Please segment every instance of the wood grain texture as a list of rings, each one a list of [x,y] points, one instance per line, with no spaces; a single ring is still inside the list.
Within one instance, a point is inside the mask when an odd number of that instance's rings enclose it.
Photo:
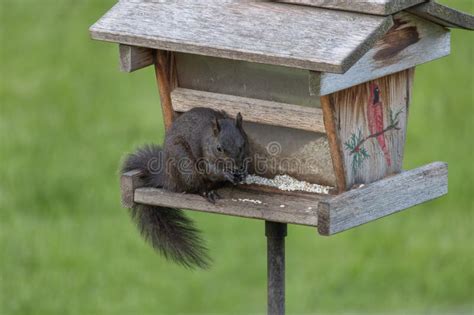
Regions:
[[[330,98],[327,96],[321,96],[321,104],[323,112],[324,118],[324,123],[327,134],[334,173],[336,178],[336,187],[339,193],[340,193],[346,190],[346,180],[344,160],[342,150],[342,146],[339,139],[339,136],[336,129],[336,119],[334,113],[335,112],[334,105],[330,103]]]
[[[385,17],[269,2],[214,1],[210,0],[195,1],[187,0],[168,2],[153,0],[129,0],[118,2],[112,9],[89,29],[93,39],[164,50],[183,52],[262,63],[280,65],[311,70],[344,73],[371,48],[378,38],[382,36],[392,25],[392,17]]]
[[[160,97],[162,111],[165,128],[167,130],[171,125],[175,117],[172,105],[171,92],[176,85],[176,80],[174,62],[173,54],[174,53],[160,50],[155,51],[155,71],[156,79]]]
[[[437,3],[434,1],[431,1],[409,8],[408,11],[423,18],[447,27],[474,30],[474,16],[448,7]]]
[[[319,201],[326,196],[315,195],[310,197],[304,195],[299,197],[284,195],[242,190],[234,188],[226,188],[217,190],[222,199],[217,200],[215,204],[210,203],[200,195],[175,193],[161,189],[149,188],[140,188],[135,191],[134,202],[159,206],[164,206],[208,212],[242,217],[266,220],[275,222],[292,223],[313,226],[317,226],[317,210]]]
[[[425,0],[358,0],[354,1],[342,0],[277,0],[277,2],[281,2],[326,8],[349,11],[359,12],[378,15],[388,15],[393,14],[414,5],[424,2]]]
[[[123,205],[130,208],[134,203],[138,203],[186,209],[234,216],[310,226],[318,226],[319,233],[323,235],[331,235],[377,219],[413,206],[439,197],[447,193],[447,163],[436,162],[419,168],[388,177],[374,183],[336,195],[300,194],[288,194],[276,192],[265,192],[232,187],[219,189],[218,192],[222,198],[212,204],[200,195],[175,193],[161,189],[149,188],[140,188],[140,183],[132,181],[140,178],[134,171],[125,174],[122,178],[122,200],[126,200]],[[133,202],[130,199],[133,195]]]
[[[319,233],[323,235],[330,235],[341,232],[360,225],[439,197],[446,194],[448,190],[448,169],[446,163],[436,162],[393,176],[389,177],[363,187],[346,192],[342,194],[320,202],[318,211],[319,215],[318,226]]]
[[[401,171],[402,165],[406,132],[406,125],[413,70],[409,69],[344,90],[330,95],[329,100],[334,107],[336,123],[336,130],[344,160],[346,184],[346,190],[357,184],[366,184],[372,182]]]
[[[196,107],[206,107],[218,110],[223,110],[232,116],[236,116],[240,111],[246,121],[254,122],[272,125],[323,133],[325,132],[321,109],[288,104],[230,95],[207,92],[181,88],[176,88],[171,94],[174,111],[185,112]]]
[[[143,184],[140,178],[141,172],[137,170],[132,170],[121,175],[120,181],[121,199],[122,207],[127,208],[131,208],[134,203],[134,193],[135,189],[141,187]]]
[[[382,38],[378,40],[374,47],[367,52],[353,67],[343,74],[339,74],[311,72],[311,76],[320,79],[310,79],[310,90],[312,94],[326,95],[365,82],[372,80],[394,73],[446,56],[450,54],[450,32],[442,26],[435,24],[405,12],[402,12],[394,16],[394,26]]]
[[[154,57],[153,50],[148,48],[138,47],[120,44],[119,46],[120,66],[121,71],[129,73],[146,67],[154,64]]]

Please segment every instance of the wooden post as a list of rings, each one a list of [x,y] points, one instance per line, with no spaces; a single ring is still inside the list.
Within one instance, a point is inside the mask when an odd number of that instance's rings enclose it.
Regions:
[[[334,107],[330,100],[330,96],[321,96],[320,99],[323,115],[323,119],[328,139],[330,150],[334,171],[336,178],[336,184],[338,192],[341,193],[346,190],[346,180],[344,170],[343,158],[340,141],[337,134],[336,127],[336,119],[334,116]]]
[[[281,315],[285,314],[285,238],[287,234],[287,224],[268,221],[265,221],[265,234],[267,238],[267,279],[268,301],[268,306],[267,313],[270,315]]]
[[[155,50],[155,71],[156,79],[159,91],[162,110],[165,128],[167,130],[171,125],[174,118],[174,111],[172,105],[171,96],[171,92],[174,88],[176,84],[176,78],[175,71],[173,54],[171,52],[160,50]]]

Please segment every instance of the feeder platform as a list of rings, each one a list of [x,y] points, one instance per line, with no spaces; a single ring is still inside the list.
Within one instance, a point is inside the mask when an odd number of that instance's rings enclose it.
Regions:
[[[141,187],[140,172],[136,171],[131,171],[122,175],[121,181],[122,201],[123,206],[129,208],[135,203],[178,208],[278,222],[318,227],[320,235],[331,235],[400,211],[447,194],[448,181],[447,177],[448,171],[447,164],[442,162],[435,162],[409,171],[403,172],[337,195],[329,195],[310,193],[293,193],[282,191],[262,191],[253,187],[247,189],[245,184],[238,187],[223,188],[217,191],[222,198],[212,204],[200,195],[169,192],[163,189]]]

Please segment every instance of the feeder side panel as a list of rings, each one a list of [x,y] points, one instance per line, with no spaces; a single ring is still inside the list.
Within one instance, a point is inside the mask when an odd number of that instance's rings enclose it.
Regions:
[[[356,184],[364,184],[372,182],[401,171],[402,165],[406,132],[407,115],[411,92],[414,70],[410,69],[374,80],[330,95],[330,101],[335,111],[336,129],[340,142],[344,162],[347,190]]]

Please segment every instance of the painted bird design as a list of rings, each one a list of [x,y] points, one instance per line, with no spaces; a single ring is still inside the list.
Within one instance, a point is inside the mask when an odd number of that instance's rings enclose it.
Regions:
[[[367,115],[368,125],[369,131],[371,135],[377,135],[376,138],[379,145],[384,155],[386,162],[389,167],[391,166],[391,160],[389,152],[386,143],[384,132],[383,104],[381,98],[379,86],[375,83],[370,83],[370,94],[367,109]]]

